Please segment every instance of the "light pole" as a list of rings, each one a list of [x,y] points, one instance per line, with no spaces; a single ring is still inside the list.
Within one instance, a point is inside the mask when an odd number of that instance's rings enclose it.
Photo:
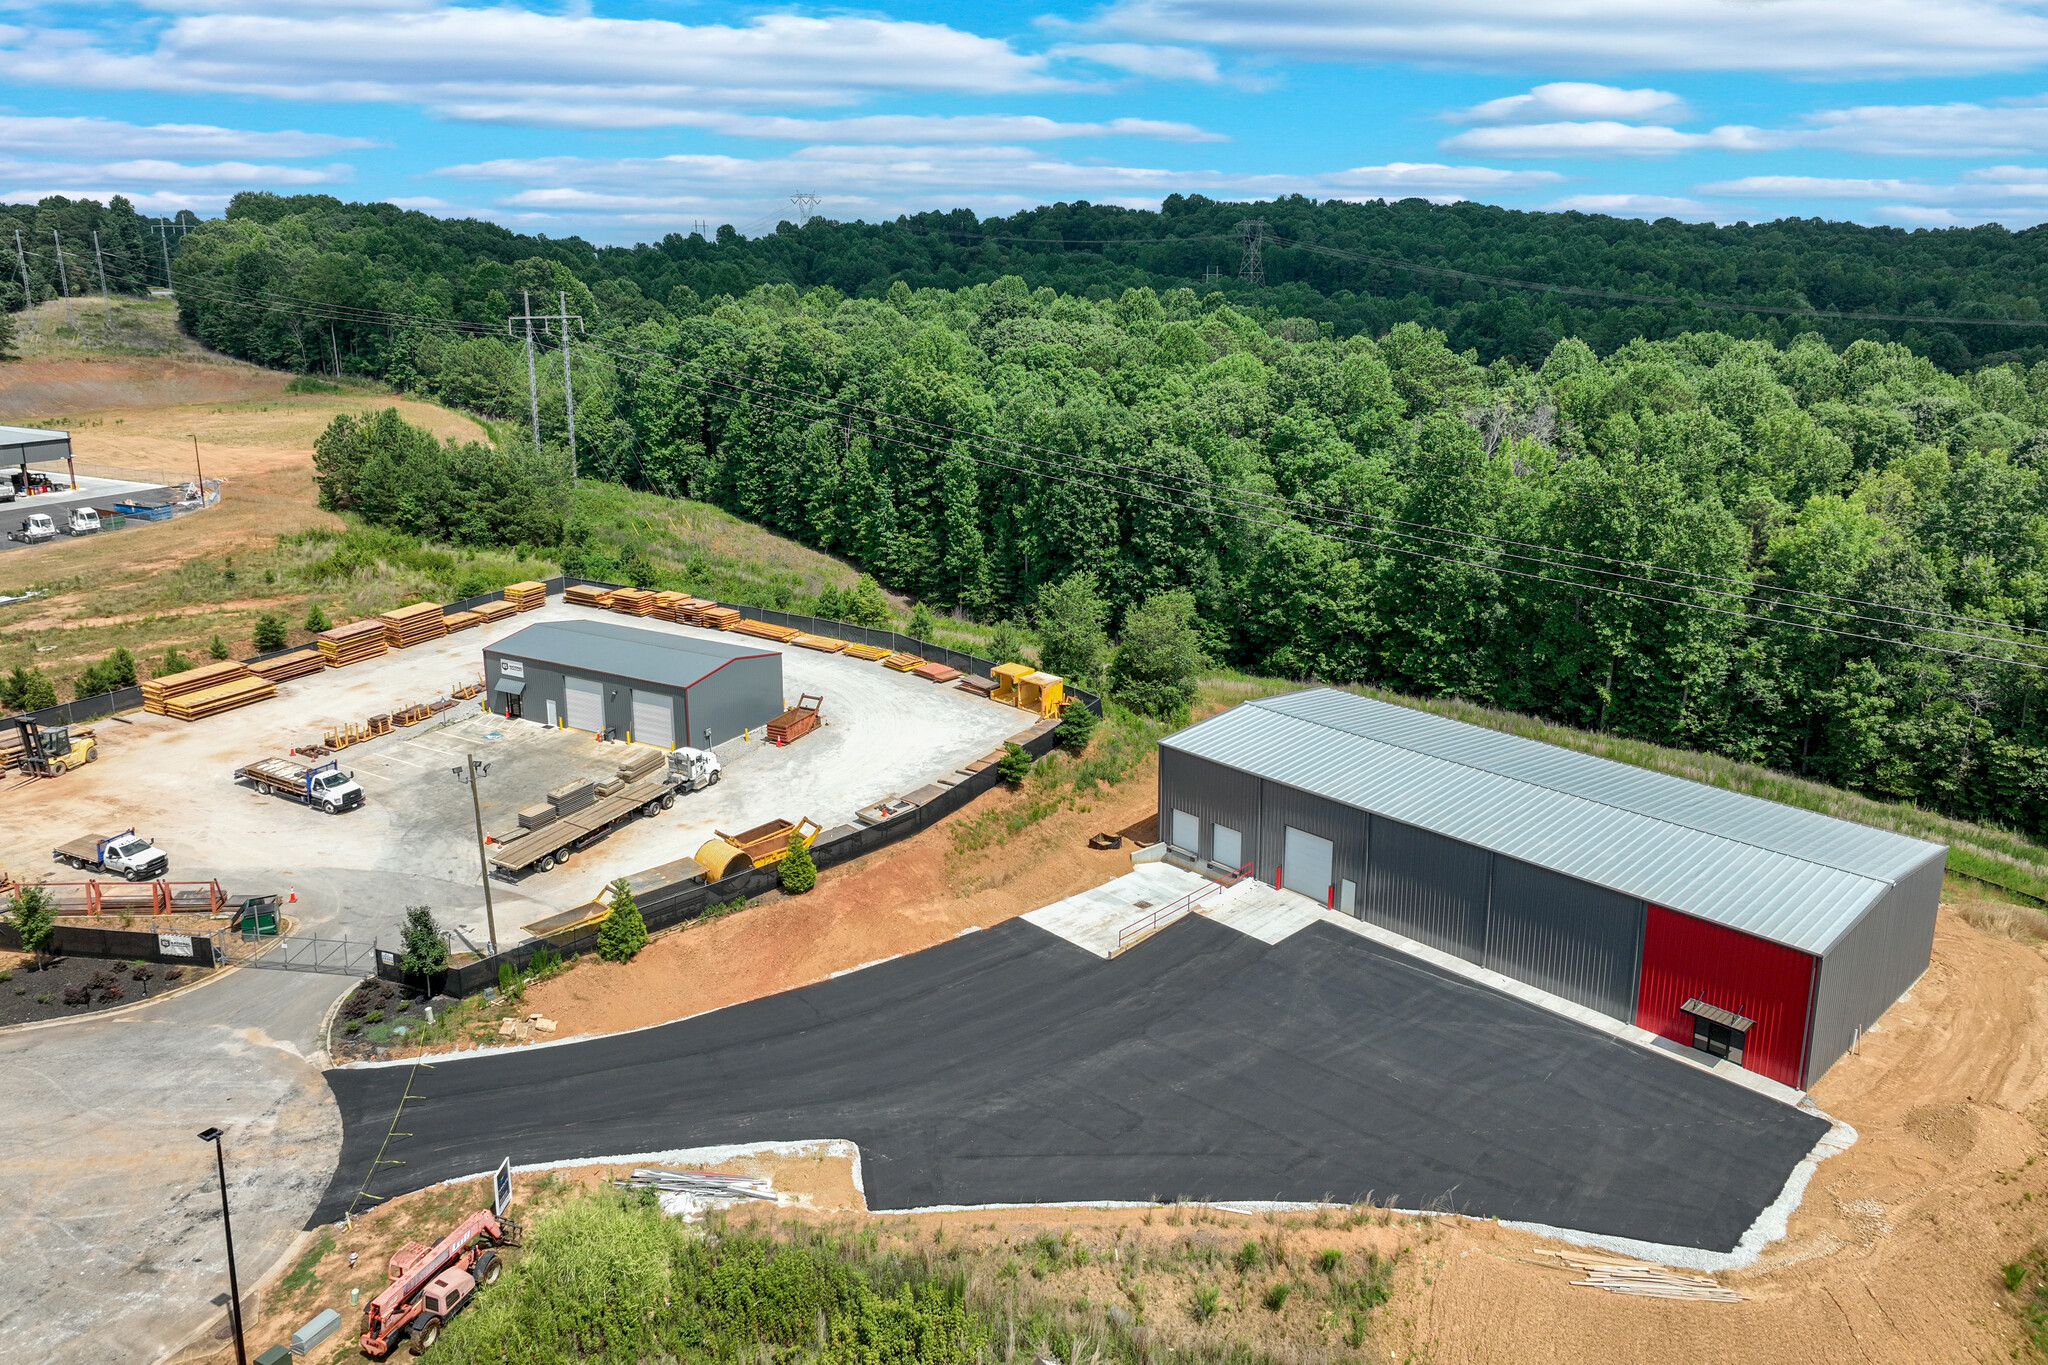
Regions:
[[[495,926],[493,903],[490,884],[491,870],[487,854],[480,812],[480,798],[477,791],[477,777],[488,770],[471,755],[466,754],[467,770],[465,774],[458,769],[458,775],[463,776],[471,788],[478,850],[483,874],[483,887],[486,904],[488,953],[493,957],[496,953]]]
[[[235,1341],[237,1365],[247,1365],[237,1274],[232,1238],[222,1142],[223,1132],[219,1127],[210,1127],[197,1135],[201,1140],[213,1143],[216,1153],[230,1281],[230,1312]]]

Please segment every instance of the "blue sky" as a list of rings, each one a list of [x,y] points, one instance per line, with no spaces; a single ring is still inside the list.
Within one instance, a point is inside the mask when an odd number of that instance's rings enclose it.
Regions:
[[[730,221],[752,235],[795,213],[788,196],[808,191],[837,219],[966,206],[986,215],[1073,198],[1149,207],[1176,190],[1220,197],[1422,197],[1730,222],[1800,215],[1917,226],[2048,221],[2048,0],[1107,0],[1100,4],[895,2],[861,9],[620,0],[488,4],[455,0],[153,0],[101,4],[0,0],[0,201],[126,193],[143,211],[216,213],[235,190],[317,191],[489,218],[523,230],[625,243]]]

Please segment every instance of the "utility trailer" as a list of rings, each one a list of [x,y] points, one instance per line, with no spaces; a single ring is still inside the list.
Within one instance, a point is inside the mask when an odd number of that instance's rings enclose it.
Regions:
[[[365,791],[335,762],[308,764],[294,759],[273,757],[259,760],[236,770],[235,779],[248,782],[256,787],[334,814],[360,807],[365,801]]]
[[[672,806],[680,783],[676,776],[664,770],[660,775],[644,779],[573,814],[563,816],[501,844],[491,856],[493,872],[513,878],[530,870],[545,872],[568,862],[574,852],[599,840],[636,815],[652,816]]]

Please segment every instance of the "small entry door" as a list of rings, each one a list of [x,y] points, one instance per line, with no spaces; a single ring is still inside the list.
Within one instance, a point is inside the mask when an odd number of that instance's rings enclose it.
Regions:
[[[654,745],[665,749],[674,747],[674,712],[672,698],[666,694],[636,690],[632,694],[633,719],[632,738],[635,743]]]
[[[546,721],[549,728],[557,727],[559,719],[558,705],[556,699],[550,698],[546,700]]]
[[[1283,887],[1309,897],[1319,904],[1328,905],[1331,897],[1334,847],[1331,841],[1289,826],[1284,830],[1284,861],[1282,867]]]
[[[570,676],[565,678],[566,709],[567,723],[569,727],[596,733],[604,731],[604,710],[602,685],[593,681]]]

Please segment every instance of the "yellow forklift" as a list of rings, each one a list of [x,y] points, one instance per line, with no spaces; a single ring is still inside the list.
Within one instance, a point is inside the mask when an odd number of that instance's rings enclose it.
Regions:
[[[24,773],[42,777],[56,777],[86,763],[96,761],[98,750],[94,732],[90,729],[73,730],[68,724],[43,724],[27,716],[14,717],[21,740],[18,765]]]

